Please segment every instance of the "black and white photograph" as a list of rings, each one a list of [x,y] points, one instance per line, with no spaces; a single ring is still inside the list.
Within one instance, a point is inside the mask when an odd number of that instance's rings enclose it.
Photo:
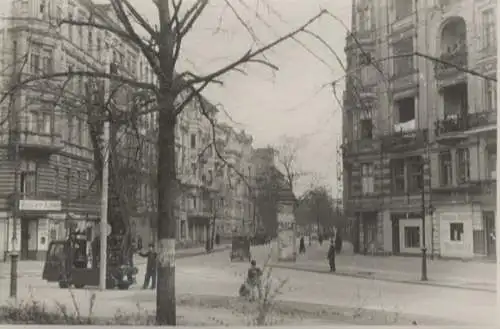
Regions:
[[[170,326],[241,327],[280,326],[492,326],[500,324],[500,254],[497,175],[498,130],[498,9],[497,0],[0,0],[0,325]]]

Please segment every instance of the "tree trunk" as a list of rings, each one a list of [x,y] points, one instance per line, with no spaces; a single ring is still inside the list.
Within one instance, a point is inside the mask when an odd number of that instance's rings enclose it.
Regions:
[[[161,105],[159,113],[158,156],[158,220],[157,224],[158,234],[158,267],[157,302],[156,317],[157,325],[176,325],[175,275],[175,252],[176,230],[176,221],[174,215],[174,206],[177,187],[176,177],[175,154],[175,132],[176,118],[172,111],[173,107],[173,98],[169,95],[164,95],[160,103]]]

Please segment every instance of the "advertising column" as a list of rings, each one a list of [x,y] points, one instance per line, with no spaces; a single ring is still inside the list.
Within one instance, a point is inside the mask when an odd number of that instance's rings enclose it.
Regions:
[[[278,250],[278,261],[295,261],[297,253],[296,248],[296,231],[295,218],[293,208],[293,203],[289,203],[281,202],[278,208],[278,212],[277,216],[278,224],[277,244]]]

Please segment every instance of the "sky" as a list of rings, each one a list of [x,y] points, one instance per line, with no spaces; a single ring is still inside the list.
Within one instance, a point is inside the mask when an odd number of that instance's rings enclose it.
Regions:
[[[314,184],[329,187],[333,196],[337,196],[337,154],[341,136],[341,108],[335,98],[330,82],[345,74],[331,50],[344,62],[345,58],[344,52],[346,29],[339,21],[324,15],[310,27],[329,47],[308,34],[299,34],[296,41],[291,39],[268,51],[265,59],[278,67],[279,71],[273,71],[266,66],[256,63],[244,66],[245,73],[235,72],[223,76],[223,85],[211,85],[203,93],[213,103],[221,106],[221,120],[252,135],[254,139],[254,148],[270,145],[279,145],[285,136],[296,140],[299,147],[296,170],[307,174],[297,184],[295,193],[299,195]],[[230,4],[251,29],[255,37],[253,38],[224,0],[212,0],[185,40],[177,72],[188,70],[198,73],[208,73],[234,60],[249,50],[258,48],[299,27],[325,8],[346,25],[350,26],[351,0],[230,0]],[[141,14],[154,24],[158,21],[157,10],[152,0],[130,0]],[[336,85],[336,94],[342,100],[343,82]],[[185,9],[195,0],[183,0]],[[99,4],[107,0],[94,0]]]
[[[295,139],[299,144],[297,171],[308,173],[298,182],[295,193],[300,194],[312,185],[323,185],[329,187],[333,196],[337,196],[337,159],[338,145],[341,141],[341,108],[335,99],[330,82],[343,76],[344,72],[331,50],[310,35],[301,34],[296,38],[300,41],[289,40],[267,53],[266,58],[280,69],[276,72],[259,64],[245,65],[245,74],[234,72],[223,77],[223,86],[213,85],[203,93],[211,102],[224,106],[221,119],[252,135],[255,147],[279,144],[285,136]],[[187,69],[199,73],[208,73],[242,55],[250,48],[255,49],[297,28],[324,9],[333,14],[346,25],[350,26],[351,0],[231,0],[231,4],[261,42],[256,44],[245,27],[241,24],[224,0],[214,0],[206,9],[186,39],[181,54],[180,71]],[[318,35],[333,49],[343,62],[346,30],[342,24],[330,17],[323,16],[309,28]],[[131,0],[143,15],[153,23],[157,23],[157,10],[150,0]],[[339,99],[342,99],[343,81],[336,88]],[[185,0],[186,6],[194,0]]]

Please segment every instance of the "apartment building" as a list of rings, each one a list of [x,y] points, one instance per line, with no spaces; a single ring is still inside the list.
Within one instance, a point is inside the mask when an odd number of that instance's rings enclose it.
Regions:
[[[437,256],[456,258],[495,257],[494,234],[496,170],[496,85],[486,77],[495,77],[497,37],[495,33],[496,2],[487,0],[381,0],[375,1],[353,0],[352,17],[352,35],[348,35],[345,49],[348,60],[348,75],[344,98],[343,153],[344,205],[346,212],[355,224],[355,251],[392,254],[420,254],[425,233],[427,253]],[[456,67],[465,67],[479,73],[482,77],[465,73]],[[430,59],[414,53],[429,55]]]
[[[220,214],[216,223],[218,232],[224,236],[229,236],[235,233],[246,233],[251,232],[255,212],[254,205],[254,193],[253,189],[255,177],[254,165],[252,161],[253,148],[252,146],[253,138],[244,131],[238,131],[232,127],[224,123],[218,123],[216,129],[216,141],[217,149],[222,157],[231,165],[228,166],[218,157],[215,166],[215,176],[219,184],[218,201],[217,208]]]

